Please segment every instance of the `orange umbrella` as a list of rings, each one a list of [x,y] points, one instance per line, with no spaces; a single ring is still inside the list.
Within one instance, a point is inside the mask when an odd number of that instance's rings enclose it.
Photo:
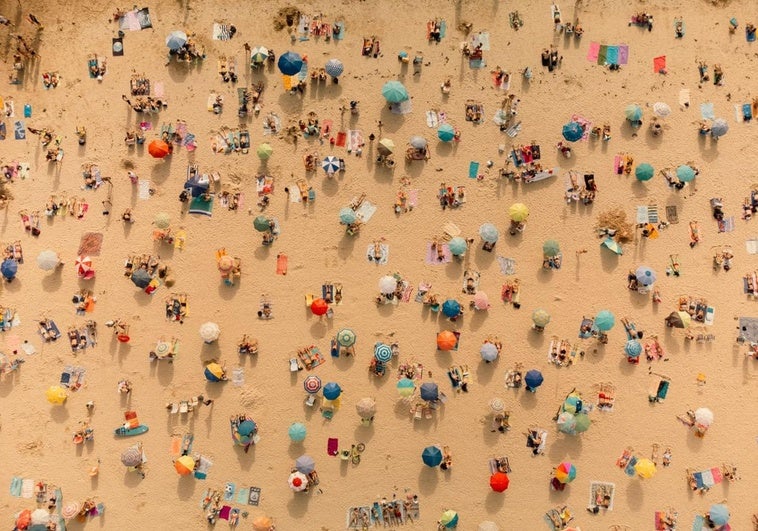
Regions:
[[[438,333],[437,338],[437,346],[439,350],[445,351],[449,351],[454,349],[457,343],[457,337],[453,332],[445,330]]]
[[[273,521],[270,517],[266,516],[260,516],[255,518],[252,523],[254,531],[269,531],[273,525]]]
[[[27,529],[31,522],[31,510],[25,508],[18,516],[16,522],[16,527],[19,529]]]
[[[322,298],[318,298],[313,301],[310,307],[313,314],[319,316],[326,314],[328,310],[328,305],[326,301]]]
[[[195,462],[192,457],[187,455],[183,455],[177,459],[174,463],[175,469],[180,475],[185,476],[190,474],[194,471]]]
[[[161,140],[154,140],[150,142],[148,147],[148,151],[151,156],[155,158],[163,158],[169,154],[170,150],[169,145],[165,141]]]

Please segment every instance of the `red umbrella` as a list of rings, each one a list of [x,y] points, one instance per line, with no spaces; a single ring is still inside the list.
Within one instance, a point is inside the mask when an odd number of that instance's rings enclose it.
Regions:
[[[169,154],[170,150],[169,145],[165,141],[161,140],[154,140],[149,143],[148,149],[148,153],[155,158],[163,158]]]
[[[328,305],[326,301],[322,298],[318,298],[313,301],[310,307],[313,314],[319,316],[326,314],[328,310]]]
[[[493,491],[498,492],[504,492],[508,487],[510,482],[508,477],[506,473],[501,472],[497,472],[492,474],[490,478],[490,485]]]
[[[75,261],[75,265],[78,277],[84,279],[90,279],[94,277],[95,273],[92,260],[89,256],[79,255]]]

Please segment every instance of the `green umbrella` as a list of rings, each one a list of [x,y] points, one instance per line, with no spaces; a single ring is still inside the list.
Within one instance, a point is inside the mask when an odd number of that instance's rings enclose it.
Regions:
[[[621,246],[619,242],[608,236],[600,245],[610,250],[618,255],[622,255],[623,251]]]
[[[624,113],[627,120],[632,121],[641,121],[643,114],[643,112],[640,106],[636,104],[629,104],[625,109]]]
[[[382,89],[382,94],[389,103],[398,103],[409,99],[407,90],[401,82],[397,81],[390,81],[385,83]]]
[[[254,220],[253,225],[255,229],[260,232],[266,232],[271,230],[269,219],[264,216],[257,216]]]
[[[343,347],[349,347],[355,344],[356,340],[356,335],[353,329],[345,328],[340,330],[337,334],[336,338],[338,343]]]
[[[465,239],[459,236],[452,238],[448,244],[451,253],[455,256],[462,256],[466,252],[467,248],[467,243]]]
[[[577,433],[581,433],[586,431],[589,429],[591,422],[589,416],[585,413],[577,413],[574,418],[575,424],[574,431]]]
[[[438,137],[441,141],[445,142],[449,142],[453,140],[455,136],[455,130],[451,124],[444,123],[439,126],[437,131]]]
[[[270,157],[273,152],[273,149],[271,145],[267,143],[263,143],[258,146],[257,150],[257,154],[261,160],[266,160]]]
[[[615,323],[615,317],[610,311],[606,310],[601,310],[597,315],[594,322],[597,329],[603,332],[609,331],[613,327]]]
[[[357,219],[356,213],[352,208],[348,207],[343,207],[339,213],[340,223],[347,225],[353,224]]]
[[[558,256],[560,254],[560,250],[559,243],[556,241],[551,239],[544,242],[543,247],[543,253],[545,256],[552,257]]]
[[[683,182],[691,182],[695,177],[695,173],[692,167],[688,165],[681,165],[676,169],[676,174],[678,179]]]
[[[640,181],[647,181],[651,179],[654,175],[654,168],[650,164],[646,163],[640,163],[635,169],[635,174],[636,178]]]
[[[538,327],[543,328],[550,322],[551,318],[550,314],[546,310],[542,309],[535,309],[532,315],[533,324]]]

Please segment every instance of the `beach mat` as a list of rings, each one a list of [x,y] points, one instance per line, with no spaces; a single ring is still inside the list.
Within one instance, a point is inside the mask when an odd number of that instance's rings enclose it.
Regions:
[[[701,118],[709,120],[715,120],[714,104],[712,103],[708,102],[700,104]]]
[[[191,214],[197,214],[204,215],[210,217],[212,216],[213,204],[213,196],[211,196],[210,200],[204,200],[201,195],[193,198],[191,202],[190,201],[189,212]]]
[[[24,121],[19,121],[14,122],[14,138],[17,140],[26,140],[26,130]]]
[[[618,46],[608,46],[606,57],[607,64],[619,64],[618,62],[619,54],[619,50]]]
[[[282,253],[277,255],[276,268],[276,274],[281,275],[286,275],[288,266],[288,256]]]
[[[333,34],[335,40],[340,40],[344,39],[345,31],[345,26],[344,22],[340,21],[339,21],[334,24],[339,27],[339,32]]]
[[[661,73],[662,71],[666,72],[666,56],[660,56],[653,59],[653,69],[654,73]]]
[[[335,145],[339,147],[344,147],[346,146],[347,138],[347,132],[343,131],[339,131],[336,136]]]
[[[123,38],[112,38],[112,52],[113,56],[124,56],[123,43]]]
[[[82,235],[77,253],[77,254],[82,255],[99,256],[100,254],[104,236],[103,233],[89,232]]]
[[[478,177],[479,173],[480,163],[475,161],[471,161],[469,165],[468,176],[470,178],[475,179]]]
[[[597,64],[602,65],[608,64],[607,63],[607,52],[608,46],[606,45],[600,45],[597,58]]]
[[[623,65],[627,65],[629,56],[629,49],[628,45],[622,44],[618,46],[618,64]]]
[[[600,47],[600,43],[596,42],[591,42],[588,49],[587,60],[591,62],[597,62]]]

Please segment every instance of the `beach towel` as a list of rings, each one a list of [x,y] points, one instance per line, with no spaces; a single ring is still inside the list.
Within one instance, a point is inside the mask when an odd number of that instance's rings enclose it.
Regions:
[[[692,527],[692,531],[700,531],[707,530],[707,527],[705,523],[705,518],[701,515],[696,515],[694,519]]]
[[[628,45],[622,44],[618,46],[618,64],[624,65],[628,64],[629,53],[629,49]]]
[[[212,216],[213,204],[213,200],[214,196],[211,194],[208,200],[203,199],[202,195],[192,198],[189,208],[189,214],[197,214],[204,215],[210,217]]]
[[[344,39],[345,33],[345,24],[343,21],[339,21],[333,24],[339,28],[339,30],[335,32],[333,32],[333,36],[335,40],[340,40]]]
[[[112,56],[124,56],[123,43],[123,39],[119,37],[120,38],[112,38]]]
[[[286,275],[288,266],[288,256],[282,253],[277,254],[276,269],[276,274],[281,275]]]
[[[379,245],[379,256],[378,260],[375,256],[374,248],[375,244],[368,244],[366,256],[369,262],[372,262],[378,265],[382,265],[388,263],[389,253],[389,246],[383,243]]]
[[[357,219],[363,223],[367,223],[375,213],[377,209],[375,205],[366,200],[364,200],[359,208],[355,211]]]
[[[498,256],[497,259],[500,269],[501,273],[508,275],[515,275],[515,269],[516,263],[515,259],[505,257],[501,256]]]
[[[321,135],[326,138],[330,136],[333,126],[333,121],[329,119],[326,119],[322,121],[321,131]]]
[[[203,480],[207,478],[207,474],[209,470],[213,463],[210,459],[206,457],[201,455],[196,466],[194,473],[194,478]]]
[[[469,61],[469,65],[471,69],[479,69],[484,68],[486,67],[486,63],[484,59],[470,59]]]
[[[587,60],[591,62],[597,62],[600,48],[600,43],[596,42],[590,42],[587,56]]]
[[[21,491],[21,497],[24,498],[29,499],[33,497],[34,483],[33,479],[26,478],[22,480]]]
[[[339,443],[337,438],[329,438],[327,444],[327,454],[330,456],[336,456],[338,453],[338,449]]]
[[[7,131],[5,122],[1,121],[0,122],[0,140],[5,140],[7,135]]]
[[[734,217],[726,217],[717,222],[718,228],[719,233],[727,232],[731,232],[735,229],[734,222]]]
[[[618,46],[608,46],[606,56],[606,60],[608,64],[618,64],[619,51]]]
[[[469,178],[475,179],[479,176],[479,171],[480,163],[475,161],[471,161],[469,165],[469,167],[468,174]]]
[[[235,503],[240,504],[245,504],[248,502],[250,489],[248,488],[241,488],[237,490]]]
[[[436,247],[433,246],[436,245],[432,242],[427,242],[427,251],[425,259],[425,263],[432,265],[436,265],[441,264],[448,263],[452,261],[452,254],[447,244],[439,244],[442,248],[442,259],[439,259]]]
[[[747,103],[742,105],[742,118],[745,122],[749,122],[753,117],[752,112],[752,108],[751,104]]]
[[[14,497],[21,497],[22,485],[23,478],[16,476],[14,476],[11,481],[10,486],[10,495]]]
[[[706,102],[708,103],[701,103],[700,108],[702,118],[708,120],[715,120],[714,103]]]
[[[139,179],[138,186],[138,198],[142,200],[146,200],[150,198],[150,181],[147,179]]]
[[[24,121],[16,121],[14,125],[14,138],[17,140],[26,140],[26,130]]]
[[[82,235],[77,253],[77,254],[82,255],[99,256],[100,254],[104,236],[103,233],[92,232],[88,232]]]
[[[653,67],[654,73],[660,73],[666,71],[666,56],[661,56],[653,58]]]
[[[430,111],[426,111],[426,122],[428,127],[433,128],[437,127],[439,124],[439,117],[437,111],[433,110],[428,110]]]
[[[746,245],[746,252],[749,254],[758,254],[758,239],[749,239],[745,241]]]
[[[252,506],[258,506],[259,504],[261,492],[261,488],[252,486],[249,489],[247,503]]]
[[[297,76],[282,75],[282,77],[283,87],[285,91],[290,91],[293,87],[293,83],[296,77]]]
[[[756,33],[755,31],[749,32],[746,27],[746,41],[749,42],[754,42],[756,39]]]
[[[690,89],[681,89],[679,93],[679,102],[680,106],[687,107],[689,107],[690,101]]]
[[[362,148],[364,141],[362,134],[360,130],[349,130],[348,132],[347,147],[348,151],[354,152]]]
[[[607,63],[607,52],[608,46],[606,45],[600,45],[597,58],[597,64],[602,65],[608,64]]]
[[[231,506],[227,505],[223,505],[219,511],[218,516],[219,519],[228,520],[231,512]]]
[[[232,38],[231,29],[232,25],[217,23],[213,23],[212,38],[214,40],[229,40]]]
[[[335,145],[339,147],[344,147],[346,146],[347,138],[347,134],[345,131],[341,131],[337,133],[337,134],[335,142]]]
[[[410,98],[398,103],[391,103],[389,107],[391,113],[403,115],[408,114],[412,111],[412,101]]]
[[[472,37],[472,48],[476,48],[477,46],[481,44],[481,51],[490,51],[490,37],[488,32],[480,32]]]
[[[130,11],[124,14],[119,20],[119,29],[122,31],[138,31],[144,29],[151,28],[152,26],[148,7],[143,9]]]

